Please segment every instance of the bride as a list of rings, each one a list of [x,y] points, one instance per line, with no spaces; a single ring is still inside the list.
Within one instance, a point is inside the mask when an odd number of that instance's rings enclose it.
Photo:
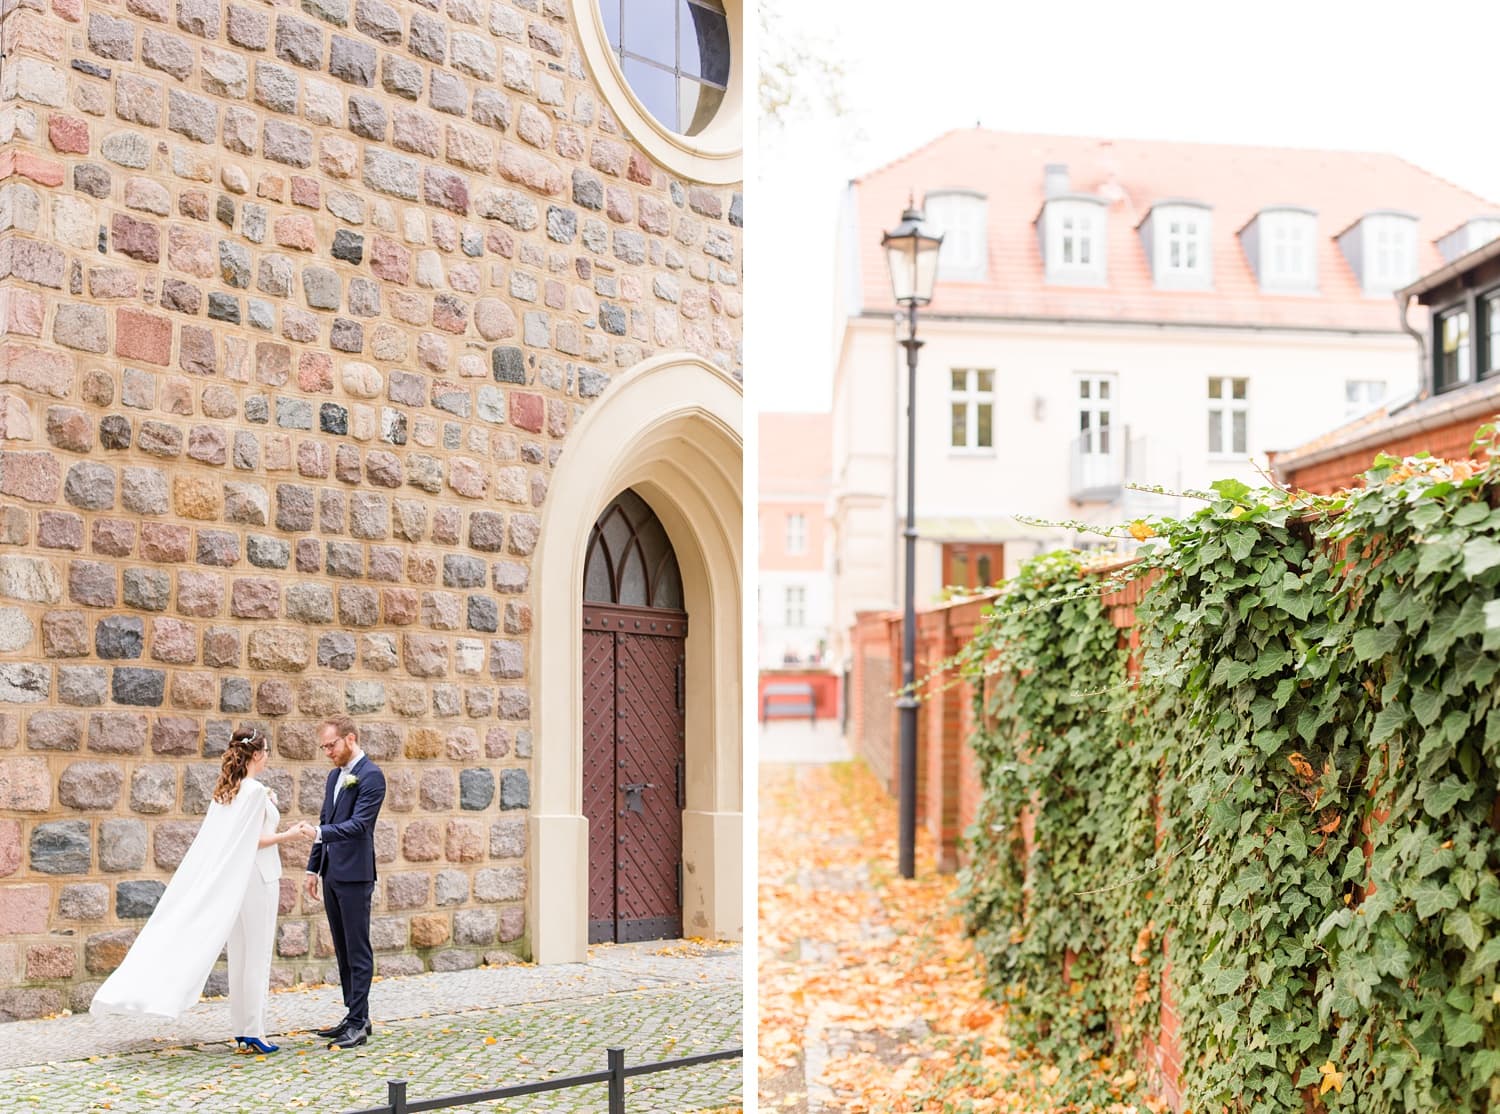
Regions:
[[[222,758],[221,771],[204,821],[158,904],[123,961],[95,993],[89,1012],[148,1014],[175,1018],[196,1002],[221,949],[228,944],[230,1014],[236,1041],[241,1051],[275,1052],[279,1046],[266,1043],[264,1020],[281,873],[277,844],[316,833],[310,825],[301,822],[278,834],[280,814],[267,788],[256,777],[269,763],[269,739],[256,728],[236,730]]]

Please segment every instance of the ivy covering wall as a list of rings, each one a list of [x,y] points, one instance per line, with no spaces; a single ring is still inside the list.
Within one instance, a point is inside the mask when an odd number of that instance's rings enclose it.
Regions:
[[[1126,576],[1158,571],[1138,608],[1140,683],[1128,679],[1128,650],[1101,602],[1102,578],[1065,553],[1033,560],[996,602],[989,624],[960,657],[965,669],[985,676],[983,728],[974,740],[986,788],[962,893],[997,996],[1009,1000],[1016,1035],[1056,1057],[1073,1100],[1103,1099],[1107,1066],[1135,1062],[1158,1033],[1165,963],[1180,1030],[1183,1106],[1194,1111],[1484,1111],[1500,1098],[1500,934],[1500,844],[1495,807],[1500,758],[1500,512],[1490,505],[1500,471],[1421,459],[1379,460],[1361,490],[1323,498],[1221,482],[1194,516],[1165,524]]]

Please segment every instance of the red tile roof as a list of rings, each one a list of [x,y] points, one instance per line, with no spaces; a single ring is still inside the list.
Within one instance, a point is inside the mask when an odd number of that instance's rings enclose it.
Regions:
[[[988,195],[988,278],[981,282],[940,282],[930,312],[997,316],[1388,330],[1399,327],[1392,297],[1365,296],[1334,236],[1373,210],[1405,210],[1419,217],[1417,273],[1429,272],[1444,264],[1433,241],[1472,217],[1496,212],[1500,207],[1392,155],[1210,144],[1027,135],[970,129],[948,132],[915,151],[854,181],[862,308],[880,312],[892,307],[888,273],[880,244],[881,233],[896,224],[910,194],[920,205],[926,192],[946,188],[971,188]],[[1036,220],[1044,202],[1043,167],[1051,162],[1069,166],[1071,192],[1102,194],[1109,199],[1106,285],[1098,288],[1045,284]],[[1317,210],[1318,294],[1263,294],[1236,234],[1260,209],[1282,203]],[[1157,290],[1137,227],[1155,201],[1193,199],[1212,206],[1213,290]]]
[[[759,487],[762,495],[783,496],[794,493],[806,494],[816,499],[822,498],[830,490],[832,466],[831,413],[762,412],[759,416]]]

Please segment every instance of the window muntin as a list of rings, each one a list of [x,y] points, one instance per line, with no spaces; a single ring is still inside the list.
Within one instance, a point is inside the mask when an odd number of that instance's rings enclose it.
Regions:
[[[982,195],[958,191],[930,192],[924,200],[924,217],[928,226],[943,235],[938,261],[938,278],[944,280],[975,281],[984,279],[987,271],[987,202]]]
[[[1295,212],[1269,212],[1261,214],[1260,261],[1262,285],[1269,288],[1309,289],[1316,284],[1315,218],[1310,214]]]
[[[1239,455],[1247,452],[1248,410],[1248,379],[1239,377],[1210,377],[1208,381],[1208,448],[1211,455]]]
[[[1048,280],[1095,283],[1103,280],[1105,265],[1106,210],[1103,206],[1083,199],[1057,198],[1047,201],[1042,220],[1044,262]]]
[[[729,25],[721,0],[600,0],[608,42],[632,90],[655,119],[670,130],[689,137],[701,133],[715,117],[727,91],[731,59]]]
[[[799,513],[787,513],[785,527],[785,551],[787,555],[801,555],[805,553],[807,544],[806,515]]]
[[[799,627],[806,624],[806,586],[794,585],[785,586],[783,614],[784,625],[790,627]]]
[[[1468,309],[1455,309],[1439,315],[1436,320],[1437,340],[1437,388],[1441,390],[1472,381],[1473,376],[1473,363],[1471,325]]]
[[[1387,384],[1380,380],[1345,380],[1345,418],[1352,418],[1368,412],[1381,404],[1385,398]]]
[[[1113,412],[1114,404],[1114,375],[1083,375],[1078,377],[1079,444],[1084,456],[1109,456],[1115,452]]]
[[[994,370],[990,369],[952,369],[950,381],[950,446],[957,450],[985,451],[993,449]]]
[[[1196,275],[1203,273],[1207,251],[1203,241],[1204,223],[1198,215],[1189,213],[1168,215],[1165,222],[1165,269],[1171,273]]]
[[[1386,215],[1365,217],[1365,247],[1366,288],[1379,291],[1393,291],[1412,281],[1416,276],[1416,233],[1415,222],[1403,217]]]

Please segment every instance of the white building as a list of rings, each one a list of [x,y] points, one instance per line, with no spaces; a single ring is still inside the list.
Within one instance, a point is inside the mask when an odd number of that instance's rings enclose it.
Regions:
[[[895,314],[880,238],[912,199],[945,236],[935,299],[919,316],[916,497],[918,606],[932,602],[946,585],[975,586],[999,578],[1041,549],[1096,540],[1069,529],[1021,524],[1011,515],[1120,524],[1146,514],[1188,509],[1181,500],[1128,490],[1130,482],[1193,490],[1224,476],[1254,481],[1268,451],[1294,446],[1391,395],[1415,392],[1415,338],[1403,332],[1392,292],[1463,247],[1495,234],[1492,204],[1390,155],[1016,135],[968,129],[951,133],[848,186],[839,255],[842,330],[834,380],[832,528],[835,628],[840,640],[859,610],[899,607],[906,464],[904,319]]]

